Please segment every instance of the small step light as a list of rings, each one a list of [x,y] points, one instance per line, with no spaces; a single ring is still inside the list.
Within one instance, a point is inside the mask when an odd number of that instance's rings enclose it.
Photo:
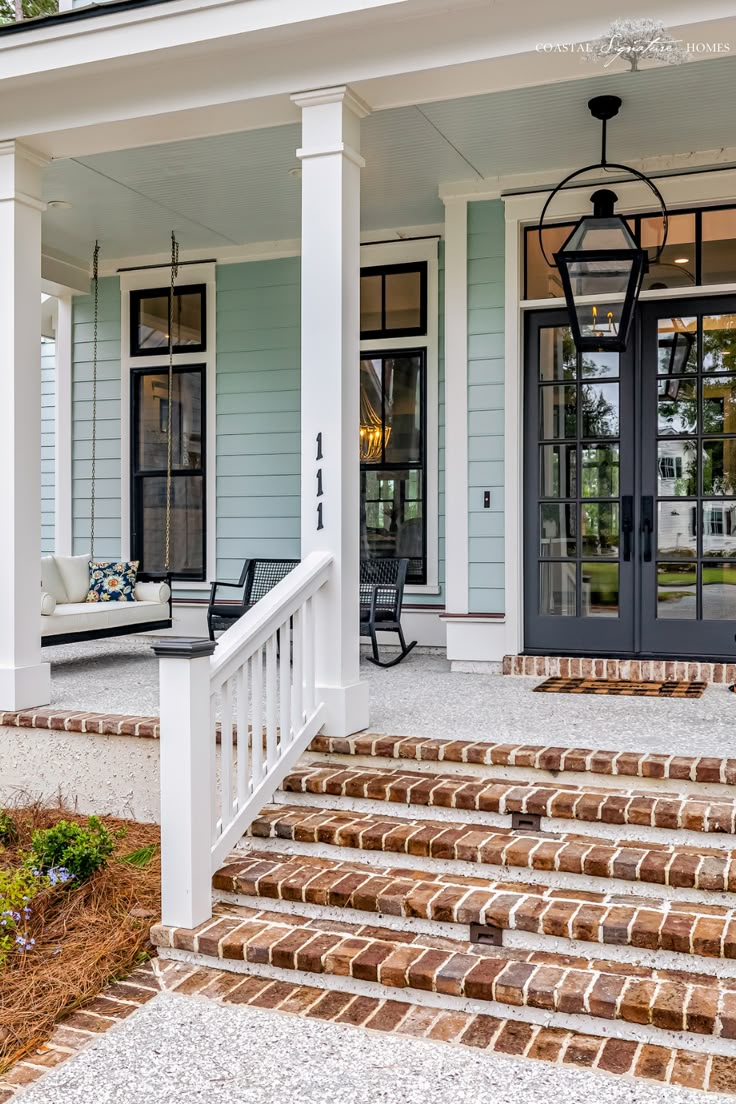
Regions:
[[[536,832],[541,830],[541,816],[538,814],[534,814],[522,812],[513,812],[511,815],[511,826],[513,831],[527,831]]]
[[[496,926],[473,923],[470,926],[470,943],[475,944],[498,947],[503,946],[503,929]]]

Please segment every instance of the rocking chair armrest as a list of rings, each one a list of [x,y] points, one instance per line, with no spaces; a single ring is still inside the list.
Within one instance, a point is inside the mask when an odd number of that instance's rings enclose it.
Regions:
[[[371,592],[369,610],[369,623],[375,623],[377,597],[380,584],[369,584],[371,587]]]
[[[214,580],[211,584],[210,595],[210,604],[215,601],[217,594],[217,589],[220,587],[224,587],[236,589],[244,589],[244,585],[238,582],[218,580]]]

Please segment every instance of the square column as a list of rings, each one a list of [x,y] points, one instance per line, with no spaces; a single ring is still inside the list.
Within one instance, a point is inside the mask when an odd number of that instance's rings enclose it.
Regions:
[[[0,407],[4,415],[4,427],[0,439],[0,513],[5,527],[0,547],[0,710],[13,710],[50,703],[50,665],[41,661],[40,611],[41,421],[40,344],[41,329],[41,176],[44,159],[14,140],[0,142]]]
[[[301,352],[301,558],[313,551],[328,551],[334,556],[330,579],[317,598],[315,668],[318,691],[328,710],[324,732],[341,737],[368,726],[368,686],[359,680],[359,564],[360,480],[359,457],[360,270],[360,171],[364,164],[360,154],[360,120],[370,109],[345,86],[294,95],[292,99],[302,111],[302,148],[296,152],[302,163]]]

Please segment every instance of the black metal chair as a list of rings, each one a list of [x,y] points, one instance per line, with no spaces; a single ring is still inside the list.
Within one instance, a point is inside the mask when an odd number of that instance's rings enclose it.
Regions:
[[[416,645],[416,639],[407,646],[400,622],[404,590],[409,563],[409,558],[362,559],[360,566],[360,635],[371,639],[373,656],[368,659],[380,667],[391,667],[402,661]],[[402,649],[397,657],[387,662],[381,662],[377,637],[377,631],[397,633]]]
[[[215,640],[215,632],[227,629],[285,577],[299,564],[300,560],[266,559],[247,559],[244,565],[238,582],[214,581],[211,585],[210,597],[207,614],[207,622],[210,640]],[[241,596],[229,600],[218,595],[218,588],[228,588],[241,590]]]

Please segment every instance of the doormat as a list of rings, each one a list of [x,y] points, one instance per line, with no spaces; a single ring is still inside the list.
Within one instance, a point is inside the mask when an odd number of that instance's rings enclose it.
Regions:
[[[663,697],[672,698],[700,698],[706,688],[706,683],[701,681],[649,680],[640,681],[634,680],[614,680],[577,677],[573,678],[551,677],[532,689],[536,692],[546,693],[598,694],[603,695]]]

